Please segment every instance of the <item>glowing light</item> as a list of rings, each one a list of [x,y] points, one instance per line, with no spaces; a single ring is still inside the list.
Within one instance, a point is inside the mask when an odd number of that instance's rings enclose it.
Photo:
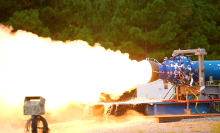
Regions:
[[[3,110],[0,111],[0,126],[2,121],[7,123],[10,117],[12,117],[10,123],[15,120],[15,124],[22,119],[22,108],[25,96],[43,96],[46,100],[46,108],[55,111],[54,109],[65,105],[70,102],[78,102],[82,103],[95,102],[99,101],[99,97],[100,93],[105,92],[107,95],[111,93],[112,98],[117,98],[125,91],[135,87],[137,83],[147,83],[151,77],[151,67],[148,61],[144,60],[140,62],[134,60],[130,60],[128,54],[124,54],[119,51],[106,50],[99,44],[97,44],[93,47],[89,46],[85,41],[78,40],[70,42],[53,41],[49,38],[43,38],[29,32],[20,30],[14,33],[11,32],[13,28],[4,26],[0,24],[0,105]],[[23,126],[23,122],[19,124]]]
[[[127,90],[134,87],[138,83],[144,83],[148,82],[151,76],[151,69],[149,64],[146,60],[139,62],[130,60],[128,54],[123,54],[119,51],[115,52],[109,49],[107,50],[97,44],[93,47],[89,46],[87,42],[78,40],[64,43],[60,41],[53,41],[49,38],[43,38],[29,32],[19,30],[15,33],[11,33],[12,28],[9,28],[2,25],[1,24],[0,29],[0,85],[1,89],[0,93],[4,95],[7,100],[13,103],[19,101],[23,101],[24,97],[27,96],[37,95],[45,97],[47,100],[47,106],[61,105],[70,101],[84,102],[95,102],[99,100],[99,96],[101,92],[112,93],[117,97]]]

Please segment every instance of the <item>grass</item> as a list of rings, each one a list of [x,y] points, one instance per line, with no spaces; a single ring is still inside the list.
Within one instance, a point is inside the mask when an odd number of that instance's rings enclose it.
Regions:
[[[201,129],[195,128],[192,127],[191,132],[201,132]]]
[[[181,127],[185,125],[184,123],[176,123],[172,126],[177,127]]]
[[[167,133],[176,133],[193,132],[202,132],[207,131],[205,132],[209,131],[208,132],[220,133],[220,121],[206,121],[190,122],[185,121],[183,122],[169,123],[168,122],[166,126],[170,128],[171,128],[171,130]],[[141,133],[146,132],[142,129],[138,130],[138,133]],[[178,131],[174,130],[170,127],[176,127],[180,130]],[[156,133],[161,133],[160,131]]]
[[[220,132],[220,122],[216,122],[215,124],[214,122],[211,128],[211,132]]]

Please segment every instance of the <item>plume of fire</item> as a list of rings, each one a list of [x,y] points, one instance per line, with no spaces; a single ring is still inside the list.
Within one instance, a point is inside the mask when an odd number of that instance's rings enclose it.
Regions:
[[[122,94],[123,92],[132,88],[138,83],[144,83],[148,82],[151,76],[151,68],[147,60],[139,62],[130,59],[128,54],[123,54],[119,51],[115,52],[109,49],[107,50],[97,44],[93,47],[88,45],[87,42],[78,40],[70,42],[53,41],[49,38],[43,38],[29,32],[20,30],[12,34],[12,27],[6,27],[1,24],[0,29],[0,92],[7,100],[9,102],[13,103],[24,99],[24,96],[40,95],[46,98],[49,106],[56,105],[61,105],[69,101],[86,102],[97,102],[101,92],[104,92],[108,94],[112,93],[116,98]]]
[[[43,96],[46,100],[46,108],[52,108],[56,106],[62,106],[70,102],[78,102],[82,103],[95,102],[99,101],[99,96],[102,91],[107,94],[111,94],[112,97],[117,98],[125,91],[135,87],[137,83],[146,83],[150,80],[151,74],[151,68],[149,63],[145,60],[139,62],[129,59],[129,55],[125,53],[124,54],[119,51],[114,52],[113,50],[103,48],[100,44],[97,44],[93,47],[84,41],[78,40],[66,42],[57,41],[53,41],[49,38],[45,38],[39,37],[35,34],[20,30],[12,32],[13,28],[4,26],[5,25],[0,24],[0,93],[1,97],[0,102],[13,107],[22,106],[23,102],[25,96]]]

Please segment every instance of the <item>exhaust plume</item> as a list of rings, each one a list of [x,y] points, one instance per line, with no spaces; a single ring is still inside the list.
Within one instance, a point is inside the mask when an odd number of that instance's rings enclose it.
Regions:
[[[45,38],[39,37],[35,34],[21,30],[12,33],[13,28],[4,26],[0,24],[0,92],[1,100],[0,98],[1,109],[7,106],[14,107],[19,107],[23,106],[25,96],[43,96],[46,100],[46,108],[50,108],[59,107],[65,105],[70,102],[78,102],[82,103],[95,102],[99,102],[99,97],[102,92],[109,94],[116,99],[125,91],[135,87],[137,83],[144,83],[148,82],[151,76],[151,69],[150,65],[146,60],[139,62],[130,59],[128,54],[103,48],[100,44],[97,44],[93,47],[84,41],[78,40],[66,42],[57,41],[53,41],[49,38]],[[5,115],[1,112],[0,119],[1,123],[1,115]],[[21,109],[20,111],[21,115],[23,115]]]

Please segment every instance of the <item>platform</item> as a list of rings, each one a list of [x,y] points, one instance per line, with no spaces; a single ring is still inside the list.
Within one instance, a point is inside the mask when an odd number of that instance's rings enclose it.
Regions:
[[[198,118],[202,118],[212,116],[220,116],[220,114],[194,114],[190,115],[160,115],[148,116],[144,116],[148,119],[147,120],[160,123],[173,122],[179,121],[183,119],[189,119]]]
[[[184,101],[169,101],[165,100],[161,99],[163,100],[157,100],[137,101],[120,102],[104,103],[97,103],[93,105],[96,106],[111,106],[111,110],[110,113],[114,115],[121,115],[127,111],[125,110],[129,110],[129,109],[138,111],[138,112],[142,113],[147,116],[166,115],[185,115],[185,109],[187,109],[187,103]],[[193,100],[195,101],[190,101],[189,105],[190,113],[187,114],[191,114],[193,115],[197,114],[204,114],[215,113],[215,114],[219,113],[219,106],[214,106],[209,102],[199,101]],[[218,101],[211,101],[214,102],[220,102]]]

